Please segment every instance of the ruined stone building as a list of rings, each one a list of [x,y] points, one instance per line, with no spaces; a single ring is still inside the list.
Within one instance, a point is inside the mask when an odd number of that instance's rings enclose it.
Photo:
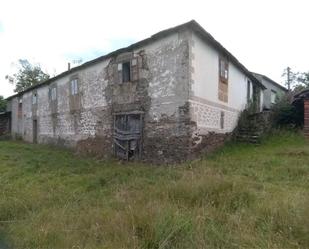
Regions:
[[[194,20],[176,27],[162,31],[146,39],[98,58],[66,71],[55,77],[8,98],[11,115],[11,130],[13,137],[30,142],[63,146],[74,148],[79,152],[87,153],[106,157],[113,156],[126,159],[141,159],[147,161],[172,162],[185,160],[201,150],[210,149],[223,142],[225,137],[235,128],[240,111],[244,109],[249,101],[253,99],[257,104],[258,109],[262,108],[264,86],[228,51],[198,24]]]

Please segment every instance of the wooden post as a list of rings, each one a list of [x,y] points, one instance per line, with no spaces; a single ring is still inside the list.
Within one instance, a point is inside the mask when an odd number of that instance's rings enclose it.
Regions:
[[[304,99],[304,133],[305,137],[309,139],[309,99]]]

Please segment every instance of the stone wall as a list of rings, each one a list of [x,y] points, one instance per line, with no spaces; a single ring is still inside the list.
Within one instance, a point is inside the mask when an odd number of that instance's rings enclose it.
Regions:
[[[37,142],[75,148],[78,153],[84,153],[102,157],[109,157],[113,155],[113,135],[114,115],[127,112],[138,111],[143,112],[143,147],[141,159],[150,162],[163,162],[167,163],[185,160],[188,156],[190,144],[192,125],[190,119],[188,99],[189,92],[188,65],[188,40],[185,32],[173,34],[134,50],[118,53],[100,62],[51,81],[48,85],[44,85],[32,91],[27,92],[12,99],[13,125],[13,132],[16,137],[20,136],[28,142],[34,142],[34,119],[38,125]],[[136,59],[137,64],[134,73],[130,82],[120,83],[119,79],[118,64],[125,60],[131,60]],[[70,83],[72,79],[78,79],[78,95],[73,97],[70,93]],[[51,100],[50,94],[51,88],[56,88],[57,96],[56,100]],[[37,104],[33,105],[32,98],[34,91],[37,95]],[[20,102],[23,110],[18,115]]]

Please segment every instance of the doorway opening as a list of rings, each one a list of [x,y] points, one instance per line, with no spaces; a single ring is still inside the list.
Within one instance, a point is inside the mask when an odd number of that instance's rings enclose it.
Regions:
[[[37,121],[35,118],[33,121],[33,143],[37,143],[37,139],[38,127]]]
[[[133,113],[115,114],[114,117],[114,152],[115,156],[121,159],[128,160],[132,160],[141,158],[142,148],[142,127],[143,119],[142,113],[138,112],[131,112]]]

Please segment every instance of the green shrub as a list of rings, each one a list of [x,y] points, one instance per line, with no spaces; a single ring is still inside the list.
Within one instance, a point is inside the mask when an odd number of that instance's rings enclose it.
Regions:
[[[304,116],[303,117],[304,110],[302,102],[297,102],[299,103],[292,104],[288,96],[284,96],[272,107],[273,117],[273,126],[277,128],[282,128],[280,127],[289,128],[299,128],[303,126],[303,122]]]

